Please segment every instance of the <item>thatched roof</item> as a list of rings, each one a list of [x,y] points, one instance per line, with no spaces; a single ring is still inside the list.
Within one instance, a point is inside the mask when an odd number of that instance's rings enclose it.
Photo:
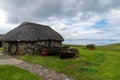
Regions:
[[[36,41],[47,40],[51,40],[64,41],[63,37],[58,33],[52,29],[48,26],[34,23],[29,22],[25,22],[23,23],[14,29],[9,32],[4,36],[2,40],[5,41]]]

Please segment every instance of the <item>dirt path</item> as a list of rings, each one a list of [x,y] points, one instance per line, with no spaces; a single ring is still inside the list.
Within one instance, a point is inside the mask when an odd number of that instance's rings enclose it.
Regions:
[[[0,65],[8,64],[13,65],[14,65],[23,69],[25,69],[43,78],[43,80],[74,80],[72,78],[68,76],[61,73],[58,73],[54,71],[49,69],[42,66],[37,65],[25,62],[26,61],[19,60],[13,57],[6,55],[2,55],[4,54],[0,53]]]

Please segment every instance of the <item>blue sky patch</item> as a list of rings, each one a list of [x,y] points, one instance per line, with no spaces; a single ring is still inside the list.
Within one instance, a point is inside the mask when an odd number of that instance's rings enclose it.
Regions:
[[[68,21],[64,24],[68,25],[72,25],[76,22],[74,20],[70,19],[65,19]]]
[[[108,24],[107,19],[102,19],[102,20],[96,23],[93,27],[98,28],[104,28],[108,26]]]

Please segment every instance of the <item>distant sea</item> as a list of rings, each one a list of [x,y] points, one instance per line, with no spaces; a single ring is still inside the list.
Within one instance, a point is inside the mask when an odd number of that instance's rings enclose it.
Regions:
[[[77,45],[81,45],[94,44],[98,46],[105,45],[113,44],[116,43],[120,43],[120,39],[80,39],[78,40],[65,40],[64,43],[67,44]]]

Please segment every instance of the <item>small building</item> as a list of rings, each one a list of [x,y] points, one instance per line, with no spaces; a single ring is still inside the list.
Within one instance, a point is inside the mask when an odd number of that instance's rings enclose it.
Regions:
[[[2,40],[3,34],[0,34],[0,47],[2,47]]]
[[[37,53],[40,54],[42,50],[49,49],[49,51],[53,49],[55,50],[60,49],[62,45],[62,41],[64,41],[63,37],[58,33],[48,26],[34,23],[29,22],[25,22],[23,23],[17,27],[6,34],[5,35],[2,40],[4,41],[3,43],[4,53],[13,54],[11,55],[16,54],[33,54]]]
[[[85,47],[90,50],[95,50],[95,44],[89,44]]]

